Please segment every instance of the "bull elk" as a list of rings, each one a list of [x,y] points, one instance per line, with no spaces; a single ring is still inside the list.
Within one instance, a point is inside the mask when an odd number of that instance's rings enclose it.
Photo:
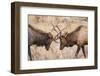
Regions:
[[[46,33],[43,31],[36,29],[29,24],[28,27],[28,54],[30,58],[30,60],[32,60],[30,47],[31,45],[44,46],[45,46],[45,49],[48,50],[49,50],[51,42],[56,40],[54,39],[52,34],[49,32],[50,33]],[[53,26],[53,28],[54,28],[54,27]]]
[[[73,45],[77,45],[78,46],[77,50],[75,54],[75,56],[76,58],[78,54],[81,48],[82,48],[82,51],[85,58],[86,56],[85,51],[85,47],[84,46],[88,44],[88,40],[87,29],[86,30],[85,26],[79,26],[79,27],[75,29],[75,30],[70,33],[67,33],[66,31],[66,33],[62,35],[61,31],[62,32],[59,28],[60,27],[56,27],[59,29],[60,33],[59,40],[60,38],[60,50],[63,50],[65,46],[66,47],[72,47]],[[84,29],[85,27],[85,31]]]

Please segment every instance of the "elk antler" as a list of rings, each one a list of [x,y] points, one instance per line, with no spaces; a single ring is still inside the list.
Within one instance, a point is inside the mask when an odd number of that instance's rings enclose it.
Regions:
[[[68,34],[68,32],[67,32],[64,34],[65,38],[66,38]]]
[[[62,31],[67,27],[64,27],[61,31],[60,28],[57,26],[56,25],[57,28],[60,32],[55,36],[55,40],[56,40],[60,37],[61,37],[62,33]],[[59,36],[59,35],[60,35],[61,36]]]
[[[58,40],[56,38],[58,37],[60,33],[58,32],[56,28],[57,28],[58,23],[57,22],[56,26],[51,22],[52,27],[53,26],[52,30],[53,30],[58,34],[53,38],[53,42],[54,40],[57,44],[59,42],[55,41]]]
[[[58,32],[55,27],[58,25],[54,26],[54,25],[55,24],[51,23],[53,27],[52,30],[53,30],[58,33]]]
[[[58,22],[55,27],[54,25],[51,21],[51,23],[53,27],[52,31],[54,29],[55,32],[57,32],[57,34],[53,39],[54,41],[58,43],[56,40],[60,37],[61,37],[62,31],[66,28],[64,27],[61,31],[60,28],[58,26]],[[59,32],[55,29],[57,28],[60,32]],[[60,35],[60,36],[59,37],[59,35]]]

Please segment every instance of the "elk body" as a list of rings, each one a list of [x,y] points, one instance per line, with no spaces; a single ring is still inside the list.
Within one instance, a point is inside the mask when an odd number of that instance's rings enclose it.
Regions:
[[[63,35],[60,35],[59,39],[60,37],[60,50],[64,49],[64,47],[72,47],[73,45],[77,45],[78,46],[75,56],[77,57],[78,54],[81,48],[82,48],[82,51],[85,58],[86,56],[85,51],[85,47],[84,46],[88,44],[88,37],[87,33],[88,35],[87,28],[84,26],[80,26],[72,32],[71,33],[67,33]]]
[[[40,30],[38,30],[34,28],[30,25],[28,25],[28,52],[30,59],[31,60],[32,60],[30,47],[31,45],[44,46],[45,46],[46,50],[49,50],[50,45],[53,39],[53,35],[50,33],[46,33]]]

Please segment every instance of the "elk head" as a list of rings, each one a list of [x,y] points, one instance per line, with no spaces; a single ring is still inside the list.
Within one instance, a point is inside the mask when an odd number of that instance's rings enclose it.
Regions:
[[[68,43],[67,39],[66,41],[67,35],[68,33],[65,34],[60,36],[60,50],[63,50],[64,48]]]
[[[53,40],[53,36],[50,32],[46,35],[49,35],[47,36],[48,38],[46,42],[46,47],[45,45],[46,50],[49,50],[49,48]]]

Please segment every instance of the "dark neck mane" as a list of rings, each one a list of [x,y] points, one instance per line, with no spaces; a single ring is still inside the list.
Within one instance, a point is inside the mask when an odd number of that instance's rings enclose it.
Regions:
[[[30,28],[36,32],[40,33],[41,34],[48,34],[43,31],[38,29],[36,29],[29,24],[28,23],[28,28]]]
[[[79,26],[73,31],[71,33],[79,31],[82,27],[85,27],[81,25],[82,26]]]
[[[76,35],[77,32],[80,31],[81,28],[85,26],[83,26],[82,25],[78,27],[73,31],[69,33],[68,34],[66,38],[68,38],[69,36],[69,39],[74,37],[70,37],[75,35]]]

